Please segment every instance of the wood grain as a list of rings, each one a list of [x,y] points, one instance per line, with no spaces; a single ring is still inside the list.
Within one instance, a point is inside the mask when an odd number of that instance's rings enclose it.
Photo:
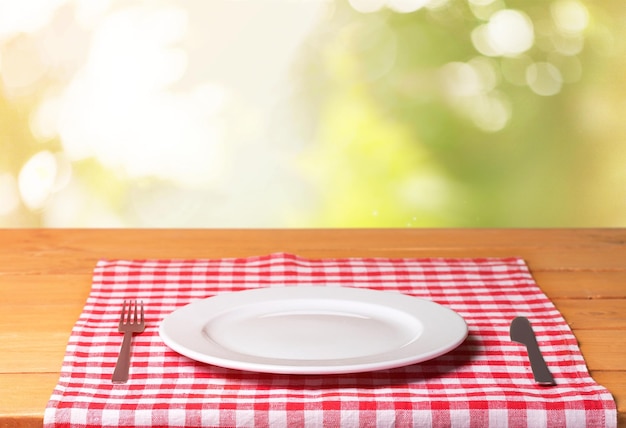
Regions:
[[[14,229],[0,231],[0,409],[0,427],[41,426],[45,406],[57,381],[68,337],[89,293],[93,268],[99,259],[188,258],[215,258],[258,255],[276,252],[288,252],[314,258],[333,257],[521,257],[526,260],[537,283],[561,312],[576,336],[592,376],[611,391],[618,405],[620,426],[626,427],[626,267],[626,229],[302,229],[286,230],[264,229],[203,230],[163,229],[106,230],[98,229]],[[48,322],[42,322],[44,313]]]

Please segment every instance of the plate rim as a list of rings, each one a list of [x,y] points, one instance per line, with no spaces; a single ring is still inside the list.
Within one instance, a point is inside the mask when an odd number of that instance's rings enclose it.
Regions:
[[[173,310],[161,320],[158,331],[160,338],[170,349],[192,360],[225,368],[263,373],[315,375],[357,373],[396,368],[430,360],[452,351],[465,341],[469,333],[466,319],[449,307],[425,298],[409,295],[396,290],[385,290],[363,287],[300,285],[302,286],[272,286],[225,292],[194,300]],[[195,350],[183,344],[171,332],[172,325],[201,306],[215,306],[223,305],[230,311],[238,306],[250,305],[249,299],[289,300],[293,298],[308,298],[334,299],[355,301],[371,304],[371,299],[378,300],[374,304],[406,312],[404,307],[398,308],[397,304],[418,308],[426,306],[439,312],[439,316],[449,317],[449,321],[455,321],[454,333],[445,344],[421,353],[392,357],[399,349],[360,358],[339,358],[328,364],[311,365],[311,360],[287,359],[256,357],[252,355],[247,358],[224,358]],[[214,315],[191,321],[195,329],[200,322],[203,326],[218,316]],[[407,312],[410,316],[415,316],[420,323],[424,323],[424,319]],[[405,347],[404,353],[411,350],[411,343]],[[359,359],[361,362],[348,363]],[[347,363],[335,362],[343,360]],[[279,359],[283,364],[277,363]]]

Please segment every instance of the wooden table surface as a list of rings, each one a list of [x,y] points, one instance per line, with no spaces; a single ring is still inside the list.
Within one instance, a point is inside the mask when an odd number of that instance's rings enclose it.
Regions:
[[[574,331],[592,376],[613,393],[618,405],[618,425],[626,427],[626,229],[364,229],[214,230],[146,229],[130,230],[0,229],[0,427],[25,426],[41,426],[45,407],[58,378],[68,338],[89,293],[93,268],[99,258],[214,258],[259,255],[275,252],[288,252],[312,258],[363,256],[400,257],[491,257],[519,256],[526,260],[537,283],[558,308]]]

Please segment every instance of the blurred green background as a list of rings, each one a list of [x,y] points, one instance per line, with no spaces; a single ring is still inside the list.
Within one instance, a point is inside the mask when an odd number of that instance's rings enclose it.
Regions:
[[[626,95],[626,3],[622,0],[581,1],[577,0],[195,0],[150,2],[103,0],[32,0],[0,4],[0,227],[626,227]]]

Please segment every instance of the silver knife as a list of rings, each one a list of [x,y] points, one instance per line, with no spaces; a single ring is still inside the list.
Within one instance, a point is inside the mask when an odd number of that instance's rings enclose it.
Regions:
[[[517,317],[511,322],[510,331],[511,340],[525,345],[526,347],[532,370],[535,380],[539,385],[546,386],[551,386],[556,385],[554,379],[547,366],[539,348],[535,335],[529,320],[525,317]]]

